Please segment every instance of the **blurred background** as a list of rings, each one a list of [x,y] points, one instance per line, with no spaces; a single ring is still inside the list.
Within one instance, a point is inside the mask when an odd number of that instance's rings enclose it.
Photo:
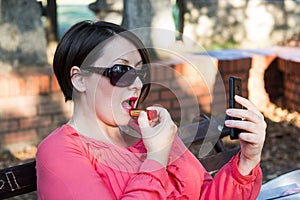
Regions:
[[[152,68],[153,82],[162,84],[154,84],[145,106],[158,103],[166,107],[178,125],[189,123],[200,114],[194,110],[195,101],[201,112],[211,117],[218,116],[227,105],[228,79],[230,75],[240,76],[243,80],[243,95],[256,104],[264,115],[268,124],[266,141],[261,163],[265,182],[289,171],[300,168],[300,16],[300,0],[96,0],[42,0],[0,0],[0,146],[0,169],[34,159],[38,143],[56,128],[67,122],[72,114],[72,102],[65,103],[52,69],[52,60],[58,41],[70,26],[82,20],[103,20],[122,25],[131,30],[144,27],[158,28],[167,30],[168,41],[162,41],[155,31],[145,32],[139,35],[148,47],[163,43],[163,48],[174,51],[177,55],[151,49],[152,60],[169,67],[165,69]],[[16,199],[36,199],[36,193],[16,197]],[[182,83],[179,78],[183,76],[186,82]],[[165,87],[172,84],[172,88]]]

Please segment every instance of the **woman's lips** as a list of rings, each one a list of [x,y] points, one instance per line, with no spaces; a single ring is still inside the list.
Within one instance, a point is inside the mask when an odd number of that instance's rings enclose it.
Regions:
[[[136,104],[136,103],[138,99],[137,97],[131,97],[122,102],[122,107],[127,111],[125,112],[130,113],[131,110],[135,108]]]
[[[132,107],[130,108],[135,108],[136,104],[136,103],[138,99],[137,97],[133,97],[129,98],[129,105]]]

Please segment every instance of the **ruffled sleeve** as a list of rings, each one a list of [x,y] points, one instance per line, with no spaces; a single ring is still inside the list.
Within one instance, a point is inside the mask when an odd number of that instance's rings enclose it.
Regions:
[[[244,176],[240,173],[238,168],[239,154],[235,155],[223,168],[222,167],[214,178],[206,171],[197,158],[188,150],[186,148],[182,142],[177,138],[174,142],[174,146],[171,155],[171,161],[167,169],[170,181],[174,188],[173,192],[167,197],[170,199],[196,199],[207,200],[211,199],[234,200],[244,199],[251,200],[255,200],[259,193],[262,182],[262,174],[260,166],[258,165],[253,169],[249,175]]]
[[[230,199],[241,200],[245,199],[250,200],[255,200],[259,193],[261,187],[262,181],[262,174],[260,166],[258,165],[253,169],[249,175],[244,176],[238,171],[239,154],[235,155],[217,174],[212,181],[205,182],[207,183],[202,185],[202,194],[200,199]]]

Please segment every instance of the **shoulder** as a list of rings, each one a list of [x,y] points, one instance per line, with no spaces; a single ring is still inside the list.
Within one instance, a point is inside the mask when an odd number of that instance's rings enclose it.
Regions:
[[[67,154],[75,150],[76,150],[82,151],[82,145],[78,136],[77,132],[71,127],[67,125],[63,125],[55,130],[46,137],[38,146],[37,154],[36,157],[37,161],[47,159],[55,160],[61,158]]]
[[[63,125],[52,132],[44,139],[41,142],[38,146],[38,150],[44,149],[49,147],[60,146],[60,145],[65,144],[66,141],[70,139],[71,138],[67,135],[71,135],[72,134],[72,130],[70,126],[66,125]]]

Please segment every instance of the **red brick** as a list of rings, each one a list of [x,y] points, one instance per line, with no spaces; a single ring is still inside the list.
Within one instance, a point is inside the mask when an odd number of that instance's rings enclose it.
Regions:
[[[19,126],[18,128],[18,121],[16,120],[1,120],[0,123],[0,132],[5,132],[14,131],[18,130]]]
[[[67,122],[70,118],[64,114],[57,114],[53,116],[53,119],[52,124],[56,124],[59,125]]]
[[[205,114],[211,113],[211,106],[209,105],[201,105],[201,109],[200,107],[201,113],[207,113]]]
[[[157,91],[149,93],[149,95],[147,97],[146,101],[156,101],[160,99],[159,96],[160,93]]]
[[[187,81],[186,81],[182,78],[178,78],[178,77],[175,79],[176,78],[169,80],[168,87],[169,89],[174,90],[185,88],[189,87],[188,86]]]
[[[39,93],[41,94],[45,94],[49,93],[50,90],[49,77],[48,75],[42,75],[44,76],[40,76],[40,81],[39,85],[40,83]]]
[[[177,122],[181,120],[181,110],[179,109],[173,109],[169,110],[169,111],[172,118],[176,123],[177,120]]]
[[[294,76],[294,79],[297,84],[299,84],[300,82],[300,76],[296,76],[298,75]],[[300,67],[300,62],[299,65]]]
[[[45,126],[49,126],[51,123],[51,116],[36,116],[36,117],[20,119],[20,127],[21,129],[36,128]]]
[[[228,61],[227,73],[232,74],[233,73],[237,73],[237,66],[236,62],[237,64],[236,60],[232,60]]]
[[[179,99],[180,106],[183,107],[193,107],[198,105],[197,99],[196,99],[192,97],[188,98],[190,97],[183,99]]]
[[[15,77],[10,77],[9,82],[9,96],[15,96],[20,94],[20,88],[19,79]]]
[[[176,99],[177,100],[173,100],[172,99],[171,104],[172,109],[175,109],[180,108],[180,105],[178,100]]]
[[[55,76],[53,74],[50,79],[51,79],[51,91],[54,92],[60,92],[61,90],[57,80]]]
[[[222,93],[224,93],[226,88],[225,88],[224,84],[215,84],[213,90],[213,94]]]
[[[285,90],[284,92],[284,96],[287,100],[292,99],[294,98],[294,94],[288,90]]]
[[[31,95],[35,95],[39,94],[39,77],[37,76],[30,76],[32,77],[28,77],[27,82],[27,94]]]
[[[22,131],[13,132],[4,134],[4,144],[8,144],[12,143],[23,142],[29,141],[31,142],[36,140],[37,139],[37,135],[36,130],[20,130]]]
[[[174,64],[173,68],[180,74],[182,74],[184,66],[184,64],[182,63],[178,63]]]
[[[37,113],[36,107],[30,106],[26,106],[19,105],[15,106],[11,106],[3,108],[2,107],[1,114],[1,119],[15,119],[24,117],[28,117],[35,116]]]
[[[161,100],[153,103],[156,104],[160,105],[165,108],[169,110],[171,109],[171,102],[166,100]]]
[[[228,66],[229,66],[230,61],[218,60],[217,67],[218,65],[218,70],[221,72],[225,72],[230,71]]]
[[[48,102],[50,101],[51,102],[60,102],[62,104],[66,103],[65,102],[64,96],[62,92],[53,92],[48,96],[50,96]]]
[[[26,95],[27,93],[27,83],[25,79],[20,77],[19,80],[20,93],[18,94],[22,95]]]
[[[243,73],[248,73],[250,69],[251,65],[251,58],[245,58],[241,59],[238,59],[236,63],[236,68],[238,72]]]
[[[299,67],[300,63],[298,62],[287,60],[286,62],[286,66],[283,71],[284,71],[285,74],[291,74],[296,75],[294,74],[300,75],[300,69]]]
[[[188,63],[182,63],[182,67],[180,72],[178,73],[181,75],[185,77],[195,76],[197,76],[195,77],[200,76],[200,74],[193,66]]]
[[[212,97],[209,95],[204,95],[199,97],[198,98],[198,103],[203,106],[204,105],[210,105],[212,102]]]
[[[176,98],[174,94],[174,93],[169,90],[163,90],[165,91],[161,91],[160,96],[160,97],[162,100],[166,100],[175,99]]]
[[[63,124],[51,124],[50,126],[46,127],[42,127],[37,129],[38,136],[39,140],[43,139],[60,126]]]
[[[175,78],[175,74],[178,73],[174,68],[175,67],[169,66],[168,67],[166,70],[165,77],[166,80],[170,80]]]
[[[164,87],[156,83],[154,83],[150,85],[152,86],[151,87],[150,92],[157,91],[161,90],[163,88]]]
[[[160,67],[155,67],[155,68],[154,72],[156,72],[152,74],[152,81],[155,82],[159,82],[163,80],[165,80],[165,69]]]
[[[191,120],[198,116],[200,115],[201,112],[202,114],[202,110],[200,108],[202,107],[199,107],[195,108],[197,107],[193,107],[191,108],[187,108],[185,111],[185,118],[187,119],[191,119],[188,121],[193,121]]]
[[[174,93],[177,98],[186,98],[188,96],[197,96],[195,95],[194,94],[192,88],[188,87],[186,88],[182,88],[175,90],[175,89],[171,91]]]
[[[201,87],[195,86],[194,88],[193,86],[193,91],[194,95],[199,96],[206,95],[210,95],[210,92],[208,87]]]
[[[224,115],[225,111],[228,106],[227,106],[222,103],[214,103],[214,105],[213,103],[211,107],[210,110],[211,108],[211,113],[213,116],[220,115]]]
[[[191,88],[194,83],[194,85],[197,84],[202,84],[199,82],[195,82],[191,76],[192,75],[180,75],[182,76],[177,76],[176,78],[171,80],[170,82],[171,84],[170,86],[173,88],[178,88],[178,87],[183,89],[190,88]],[[196,80],[197,81],[200,79]]]
[[[8,97],[9,95],[9,79],[4,77],[1,77],[0,80],[0,92],[1,90],[0,95],[2,97]]]
[[[38,115],[47,115],[52,114],[59,113],[61,112],[63,108],[59,103],[54,102],[52,103],[39,105],[38,108]]]
[[[282,59],[283,58],[278,58],[278,69],[283,72],[284,70],[285,72],[286,64],[286,60]]]

